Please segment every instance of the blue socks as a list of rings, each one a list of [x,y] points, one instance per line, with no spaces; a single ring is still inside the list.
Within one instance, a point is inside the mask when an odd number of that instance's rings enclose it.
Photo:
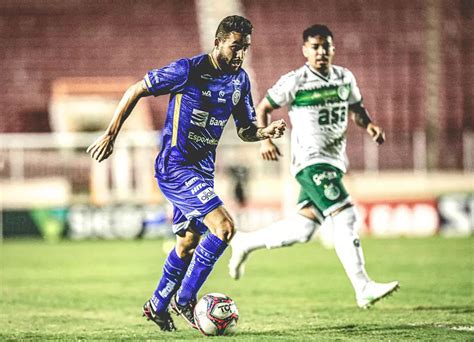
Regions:
[[[218,259],[224,252],[228,245],[227,243],[221,240],[216,236],[211,233],[209,233],[199,244],[196,248],[190,264],[185,275],[180,288],[177,293],[177,300],[179,305],[185,305],[192,299],[196,298],[198,292],[201,287],[209,275]]]
[[[152,305],[156,312],[163,312],[167,308],[172,297],[179,287],[189,265],[177,255],[174,248],[169,254],[165,262],[163,269],[163,274],[157,287],[151,299]]]

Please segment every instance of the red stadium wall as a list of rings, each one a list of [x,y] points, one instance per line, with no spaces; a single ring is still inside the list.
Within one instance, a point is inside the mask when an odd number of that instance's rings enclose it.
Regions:
[[[427,121],[426,105],[427,77],[427,6],[432,2],[421,0],[398,0],[394,1],[366,0],[295,0],[291,1],[281,0],[265,1],[243,0],[245,10],[255,27],[252,46],[253,66],[258,76],[259,93],[263,96],[268,88],[283,74],[302,65],[306,61],[301,53],[302,30],[315,23],[327,24],[335,36],[336,56],[333,64],[347,67],[355,74],[367,107],[376,121],[386,130],[388,139],[381,149],[379,161],[381,169],[400,169],[413,167],[413,132],[426,129]],[[473,85],[474,35],[467,31],[474,26],[474,3],[469,0],[439,1],[440,60],[438,65],[440,74],[439,86],[440,148],[439,168],[462,168],[462,130],[474,130],[472,99],[474,95]],[[363,138],[366,133],[350,124],[348,150],[353,170],[363,168]],[[274,113],[276,118],[287,117],[285,110]]]
[[[181,56],[191,56],[200,52],[194,0],[176,1],[106,1],[77,0],[61,1],[31,0],[2,0],[0,4],[0,70],[0,99],[1,117],[0,132],[41,132],[50,130],[47,110],[52,81],[58,77],[129,76],[139,79],[151,68],[159,67]],[[167,99],[161,98],[150,102],[154,115],[154,123],[156,127],[162,127],[163,115]]]
[[[200,53],[195,1],[165,1],[141,0],[137,1],[85,0],[56,1],[40,0],[2,0],[0,4],[0,113],[1,117],[0,132],[35,132],[50,131],[48,108],[52,80],[64,77],[129,77],[140,79],[149,68],[159,67],[181,56],[190,56]],[[378,123],[386,129],[388,140],[380,150],[380,169],[411,169],[413,165],[413,133],[426,128],[427,33],[426,6],[434,1],[414,0],[381,1],[377,0],[291,0],[242,0],[244,14],[251,19],[255,27],[252,49],[252,65],[257,77],[259,94],[263,95],[279,76],[303,64],[304,60],[301,54],[301,35],[304,28],[316,22],[325,23],[333,30],[337,49],[335,63],[350,68],[357,77],[366,105]],[[439,120],[439,155],[437,167],[441,169],[462,169],[462,131],[474,131],[473,107],[474,87],[473,83],[474,35],[468,30],[474,26],[474,6],[471,0],[440,0]],[[362,169],[365,163],[362,156],[364,131],[350,125],[348,151],[353,169]],[[167,99],[163,97],[148,102],[152,109],[154,128],[161,128]],[[281,110],[275,113],[276,118],[286,116],[285,110]]]
[[[442,91],[440,95],[440,111],[443,142],[440,147],[440,168],[456,168],[460,167],[460,161],[453,152],[462,149],[462,131],[467,129],[473,132],[474,128],[474,39],[474,2],[470,0],[459,0],[455,1],[442,1],[443,22],[441,42],[442,60]],[[474,156],[474,151],[469,152]]]

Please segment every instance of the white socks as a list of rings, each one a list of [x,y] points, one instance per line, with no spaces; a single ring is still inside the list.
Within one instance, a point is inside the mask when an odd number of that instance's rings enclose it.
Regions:
[[[298,242],[303,244],[309,240],[318,226],[320,225],[307,218],[298,214],[294,215],[274,223],[264,228],[247,233],[239,232],[234,237],[233,242],[246,252],[250,252],[257,249],[265,248],[277,248],[291,245]]]
[[[255,250],[265,248],[277,248],[291,245],[295,243],[304,243],[308,241],[316,230],[320,225],[301,215],[296,214],[261,229],[247,233],[238,231],[232,241],[233,248],[243,251],[246,254]],[[364,258],[358,235],[356,231],[356,215],[354,207],[349,207],[336,214],[335,216],[330,218],[333,224],[334,246],[337,254],[352,284],[356,294],[360,293],[370,280],[366,272]]]
[[[365,269],[365,263],[359,237],[356,231],[356,215],[354,207],[350,207],[343,210],[332,217],[334,238],[334,246],[337,254],[355,290],[356,294],[360,293],[368,282],[370,281]]]

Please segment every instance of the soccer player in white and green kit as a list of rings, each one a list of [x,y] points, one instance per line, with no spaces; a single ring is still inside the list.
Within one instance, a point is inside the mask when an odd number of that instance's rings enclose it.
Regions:
[[[245,260],[252,251],[263,248],[275,248],[307,242],[324,220],[332,220],[335,250],[355,290],[357,305],[362,308],[366,308],[398,289],[399,285],[398,281],[387,283],[377,283],[371,280],[367,274],[362,250],[356,228],[356,211],[353,203],[343,184],[342,179],[347,167],[346,144],[346,133],[349,115],[359,127],[363,127],[377,144],[382,144],[385,139],[384,131],[373,123],[362,102],[362,97],[353,74],[347,68],[332,65],[334,54],[333,34],[325,25],[313,25],[304,31],[302,52],[308,61],[305,65],[284,75],[268,92],[257,108],[257,121],[259,126],[266,127],[272,110],[288,105],[290,119],[292,124],[291,141],[291,172],[301,186],[297,214],[277,222],[263,229],[248,233],[237,233],[232,242],[232,255],[229,265],[229,273],[235,280],[243,275]],[[262,141],[261,154],[265,160],[279,160],[280,152],[270,139]]]

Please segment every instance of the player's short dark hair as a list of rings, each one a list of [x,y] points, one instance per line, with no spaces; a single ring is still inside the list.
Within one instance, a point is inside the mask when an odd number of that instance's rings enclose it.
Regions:
[[[330,37],[334,40],[334,37],[332,33],[326,25],[325,25],[316,24],[311,26],[304,30],[303,35],[303,42],[307,41],[309,37],[314,37],[318,35],[322,37]]]
[[[215,37],[223,41],[231,32],[237,32],[243,35],[247,35],[252,34],[253,26],[249,20],[241,16],[235,15],[231,15],[233,16],[228,16],[223,19],[220,23],[216,31]]]

